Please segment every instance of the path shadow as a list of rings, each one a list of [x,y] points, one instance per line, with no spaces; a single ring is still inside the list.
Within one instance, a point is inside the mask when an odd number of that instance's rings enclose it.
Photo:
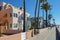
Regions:
[[[60,33],[56,27],[56,40],[60,40]]]

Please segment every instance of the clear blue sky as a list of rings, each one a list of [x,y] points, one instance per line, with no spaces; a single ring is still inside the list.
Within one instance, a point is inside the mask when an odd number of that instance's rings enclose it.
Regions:
[[[60,7],[59,3],[60,5],[60,0],[48,0],[49,4],[53,6],[52,7],[51,13],[53,16],[53,18],[55,18],[57,24],[60,24],[60,17],[59,19],[60,13]],[[32,18],[33,16],[34,18],[34,12],[35,4],[36,0],[26,0],[26,11],[30,13]],[[4,2],[12,4],[14,6],[24,7],[23,6],[23,0],[0,0],[0,2]],[[42,12],[41,10],[40,16],[42,16]]]

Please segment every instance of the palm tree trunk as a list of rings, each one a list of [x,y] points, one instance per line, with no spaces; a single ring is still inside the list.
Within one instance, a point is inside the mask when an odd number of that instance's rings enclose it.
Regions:
[[[46,28],[48,25],[47,21],[49,21],[47,19],[48,13],[46,9]]]
[[[43,28],[44,26],[44,8],[43,10]],[[41,5],[44,5],[44,1],[43,4]]]
[[[51,24],[49,19],[49,26],[50,28],[50,24]]]
[[[38,27],[36,28],[39,28],[39,18],[40,6],[40,0],[39,0],[38,11]]]
[[[38,0],[36,0],[36,4],[35,11],[34,15],[35,13],[35,19],[34,17],[35,21],[35,26],[36,26],[36,12],[37,8]],[[37,27],[35,27],[33,27],[35,28]]]
[[[25,9],[26,3],[25,5],[26,0],[24,0],[24,19],[23,28],[23,32],[25,32],[25,13],[26,7]]]
[[[36,14],[38,2],[38,0],[36,0],[35,12],[34,11],[35,16],[34,20],[35,18],[34,29],[34,34],[36,34],[36,29],[35,31],[36,27]]]
[[[43,28],[44,26],[44,8],[43,10]]]

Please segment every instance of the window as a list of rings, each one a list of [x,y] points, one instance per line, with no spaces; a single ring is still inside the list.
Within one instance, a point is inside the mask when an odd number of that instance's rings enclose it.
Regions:
[[[0,26],[2,25],[1,23]]]
[[[0,12],[2,10],[2,6],[0,6]]]
[[[19,11],[18,13],[20,13]]]
[[[14,17],[18,17],[19,16],[15,13],[14,12]]]
[[[15,18],[15,13],[13,15]]]
[[[23,21],[24,20],[24,16],[22,16]]]
[[[12,13],[10,13],[10,17],[12,17]]]
[[[17,28],[18,24],[16,23],[14,23],[14,28]]]
[[[6,17],[7,17],[7,13],[3,16]]]
[[[10,24],[10,28],[12,28],[12,24]]]
[[[28,16],[27,20],[29,21],[30,19]]]
[[[14,15],[17,17],[17,14]]]

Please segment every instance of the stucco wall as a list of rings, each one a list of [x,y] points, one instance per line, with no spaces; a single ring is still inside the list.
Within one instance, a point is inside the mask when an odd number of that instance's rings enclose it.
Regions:
[[[19,34],[21,33],[9,36],[0,37],[0,40],[21,40],[21,34]]]
[[[34,31],[32,30],[28,30],[26,33],[26,39],[30,38],[34,36]]]
[[[0,11],[0,23],[2,24],[2,27],[4,27],[5,26],[7,29],[6,30],[8,30],[11,29],[10,25],[12,23],[12,17],[10,17],[10,13],[12,13],[12,9],[6,9],[6,10],[2,10],[2,11]],[[6,13],[7,15],[6,17],[4,17]],[[6,24],[8,24],[6,25]],[[5,25],[4,25],[5,24]],[[8,25],[8,26],[7,26]],[[2,31],[3,31],[3,30]]]
[[[22,33],[19,33],[17,34],[5,36],[0,37],[0,40],[22,40],[23,36],[22,38]],[[25,38],[27,39],[33,37],[34,35],[34,30],[30,30],[26,31],[26,35],[25,33],[26,37]]]

